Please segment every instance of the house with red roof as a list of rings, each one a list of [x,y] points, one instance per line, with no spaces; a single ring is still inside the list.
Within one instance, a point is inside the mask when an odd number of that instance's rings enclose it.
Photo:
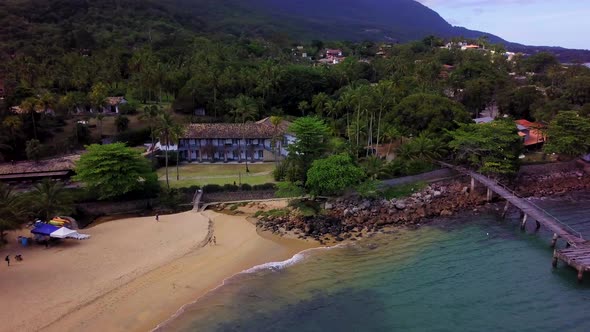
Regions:
[[[532,122],[524,119],[520,119],[515,121],[518,131],[518,135],[523,139],[524,146],[527,148],[531,148],[540,147],[546,141],[546,137],[544,133],[545,125],[541,123],[536,122]]]

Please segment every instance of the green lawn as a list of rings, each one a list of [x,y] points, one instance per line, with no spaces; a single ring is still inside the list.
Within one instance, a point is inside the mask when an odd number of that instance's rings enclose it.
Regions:
[[[176,169],[173,165],[169,169],[170,186],[175,188],[192,186],[197,185],[202,186],[208,184],[216,184],[220,185],[227,184],[239,183],[254,185],[275,182],[272,173],[275,166],[273,163],[255,164],[248,164],[250,172],[246,173],[245,168],[245,164],[186,164],[180,166],[180,180],[176,180]],[[165,169],[162,168],[157,171],[161,183],[165,184]]]

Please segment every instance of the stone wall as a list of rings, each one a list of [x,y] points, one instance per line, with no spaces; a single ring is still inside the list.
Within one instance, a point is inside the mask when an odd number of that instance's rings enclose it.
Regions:
[[[208,193],[205,192],[203,195],[202,202],[206,203],[217,202],[241,201],[244,200],[253,200],[268,199],[275,198],[275,190],[270,190],[268,191],[246,191],[230,192]]]
[[[571,161],[541,164],[529,165],[523,165],[520,169],[519,176],[538,175],[544,175],[549,173],[574,171],[580,168],[580,166],[576,160]]]

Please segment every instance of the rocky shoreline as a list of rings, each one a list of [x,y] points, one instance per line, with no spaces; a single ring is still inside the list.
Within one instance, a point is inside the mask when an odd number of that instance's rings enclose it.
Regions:
[[[449,217],[459,212],[479,209],[487,203],[484,186],[477,186],[472,194],[467,179],[434,183],[406,198],[394,199],[363,199],[355,196],[338,198],[325,202],[323,211],[315,216],[304,216],[295,208],[289,207],[287,212],[280,216],[264,215],[259,217],[257,224],[261,229],[281,235],[292,234],[302,239],[313,238],[321,243],[338,242],[346,240],[356,240],[389,227],[415,227],[435,217]],[[590,189],[590,176],[578,170],[552,173],[548,175],[521,177],[514,188],[524,197],[541,197],[562,195],[569,192]]]

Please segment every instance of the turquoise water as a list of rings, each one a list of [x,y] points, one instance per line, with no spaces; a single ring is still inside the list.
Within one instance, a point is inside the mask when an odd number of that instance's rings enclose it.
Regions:
[[[295,264],[283,267],[265,268],[234,277],[224,285],[183,310],[182,314],[162,327],[163,331],[497,331],[590,331],[590,276],[585,284],[577,284],[575,271],[561,265],[556,269],[551,268],[550,234],[542,230],[535,234],[533,222],[526,233],[520,232],[516,213],[505,221],[492,212],[480,215],[465,214],[452,219],[440,220],[418,230],[379,235],[354,244],[330,249],[309,251]],[[589,237],[590,230],[588,197],[581,196],[574,200],[547,200],[538,203]]]

